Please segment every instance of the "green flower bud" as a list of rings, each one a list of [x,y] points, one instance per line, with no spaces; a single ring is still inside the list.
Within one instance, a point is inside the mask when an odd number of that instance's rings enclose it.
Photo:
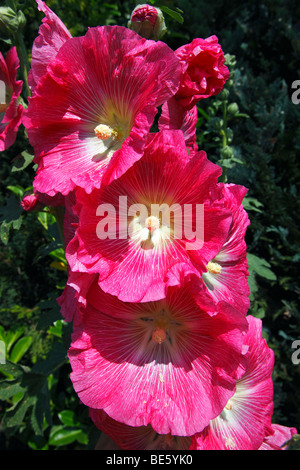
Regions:
[[[229,159],[233,157],[234,153],[234,151],[232,147],[226,146],[222,149],[221,154],[222,158],[225,159]]]
[[[12,8],[8,7],[0,7],[0,33],[4,33],[9,35],[14,34],[21,28],[26,24],[26,19],[22,11],[15,12]]]
[[[225,88],[218,94],[218,99],[225,101],[228,99],[229,95],[229,90]]]
[[[233,102],[235,103],[231,103],[228,107],[227,110],[230,115],[234,115],[238,113],[239,112],[239,108],[237,104],[237,103]]]
[[[20,10],[17,12],[17,16],[19,24],[19,29],[23,28],[26,24],[26,18],[22,11]]]

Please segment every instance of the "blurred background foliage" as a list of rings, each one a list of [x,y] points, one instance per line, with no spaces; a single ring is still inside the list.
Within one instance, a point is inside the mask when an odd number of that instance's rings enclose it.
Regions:
[[[199,37],[218,36],[232,77],[219,95],[200,102],[197,130],[199,148],[206,151],[210,160],[222,165],[227,182],[245,185],[249,190],[244,202],[251,221],[246,236],[250,274],[251,304],[249,313],[263,319],[263,334],[275,353],[274,382],[274,422],[300,430],[299,392],[300,388],[300,366],[292,362],[293,342],[300,339],[299,282],[300,211],[299,198],[300,105],[293,104],[291,98],[293,81],[300,80],[300,3],[292,0],[219,1],[183,0],[148,2],[163,9],[168,30],[163,39],[173,50]],[[56,300],[66,283],[66,266],[60,238],[52,211],[25,214],[20,208],[21,197],[32,185],[34,167],[31,163],[32,151],[21,128],[16,143],[1,155],[0,176],[1,185],[0,198],[0,340],[6,344],[6,364],[0,364],[0,449],[93,449],[100,433],[91,425],[86,408],[80,404],[69,379],[70,368],[66,355],[70,340],[70,326],[62,320]],[[74,36],[83,35],[89,27],[107,24],[126,25],[131,13],[137,2],[125,1],[103,2],[96,0],[47,0],[47,4],[62,20]],[[34,0],[7,0],[6,4],[24,14],[26,23],[21,30],[30,61],[31,48],[43,16],[37,9]],[[1,31],[1,52],[5,54],[15,39]]]

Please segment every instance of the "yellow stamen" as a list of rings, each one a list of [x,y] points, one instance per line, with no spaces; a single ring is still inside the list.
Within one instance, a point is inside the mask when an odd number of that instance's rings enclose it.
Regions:
[[[230,399],[225,406],[226,409],[228,410],[232,410],[232,405],[230,401]]]
[[[212,273],[213,274],[220,274],[222,270],[222,267],[218,263],[210,261],[207,265],[206,267],[208,272]]]
[[[96,137],[102,140],[106,140],[117,135],[117,132],[109,126],[104,124],[99,124],[94,130]]]

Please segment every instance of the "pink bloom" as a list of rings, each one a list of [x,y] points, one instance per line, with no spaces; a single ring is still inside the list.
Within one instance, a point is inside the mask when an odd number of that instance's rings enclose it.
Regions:
[[[177,91],[182,74],[180,64],[175,54],[166,44],[143,39],[133,31],[119,26],[104,26],[89,29],[85,36],[67,40],[60,48],[56,56],[47,66],[47,72],[40,80],[26,112],[24,122],[27,129],[30,141],[35,151],[35,162],[39,165],[34,182],[35,190],[52,196],[58,193],[66,195],[78,185],[88,192],[104,183],[108,183],[122,174],[136,161],[142,156],[146,137],[152,124],[158,106],[168,99]]]
[[[23,84],[22,80],[17,80],[17,70],[19,66],[19,62],[16,47],[12,47],[7,53],[5,59],[0,52],[0,151],[6,150],[15,142],[18,130],[21,123],[23,108],[21,104],[19,104],[18,99],[21,93]]]
[[[176,98],[184,108],[190,109],[200,100],[217,94],[222,90],[225,83],[228,79],[230,75],[228,68],[224,64],[225,61],[224,54],[216,36],[211,36],[206,39],[196,38],[189,44],[180,47],[175,52],[181,62],[185,72],[183,80],[179,89],[176,94]]]
[[[273,432],[266,436],[262,444],[258,450],[287,450],[288,448],[289,441],[292,439],[293,435],[297,434],[297,429],[292,427],[288,427],[276,424],[272,424],[271,429]]]
[[[40,79],[47,72],[47,66],[55,57],[60,48],[68,39],[72,37],[70,33],[66,27],[53,11],[41,0],[36,0],[38,9],[43,12],[45,16],[39,29],[39,33],[33,44],[32,52],[31,67],[28,77],[28,83],[32,93]]]
[[[227,238],[219,253],[207,264],[207,272],[203,274],[203,278],[206,289],[215,301],[224,300],[228,302],[244,314],[247,313],[250,303],[249,298],[250,292],[247,279],[248,278],[247,249],[245,238],[246,230],[250,222],[247,213],[243,207],[242,201],[247,191],[245,187],[233,184],[223,184],[219,183],[218,188],[224,196],[223,205],[231,211],[232,215],[232,221]]]
[[[249,327],[245,340],[245,346],[250,346],[244,357],[244,365],[245,371],[241,378],[237,380],[235,394],[230,399],[219,416],[211,421],[207,427],[199,434],[193,437],[192,449],[197,450],[258,450],[262,444],[266,435],[271,434],[271,418],[273,410],[273,389],[272,374],[274,362],[274,354],[262,336],[262,321],[252,316],[247,316]]]
[[[221,169],[206,158],[205,152],[199,152],[190,157],[187,152],[182,131],[166,131],[153,135],[145,149],[144,156],[123,175],[109,185],[95,190],[90,194],[79,188],[76,192],[79,221],[75,237],[66,249],[66,255],[72,271],[98,274],[100,288],[124,301],[142,301],[157,300],[164,297],[169,275],[175,266],[180,266],[185,275],[194,272],[200,276],[206,269],[207,263],[217,255],[225,242],[232,218],[229,210],[220,207],[218,200],[210,200],[210,192],[216,185]],[[154,203],[158,209],[155,217],[152,210]],[[193,216],[199,208],[204,210]],[[108,215],[103,217],[107,207]]]
[[[176,99],[173,97],[162,105],[162,113],[159,119],[158,125],[160,131],[173,129],[174,130],[179,129],[183,132],[187,147],[190,152],[194,152],[198,151],[198,147],[196,141],[196,127],[198,114],[196,105],[192,108],[188,110],[182,107]]]
[[[108,436],[123,450],[189,450],[191,443],[191,437],[187,436],[173,436],[170,434],[159,434],[153,430],[152,425],[135,427],[124,424],[114,420],[107,415],[103,410],[95,409],[89,409],[89,415],[96,427],[97,427]]]
[[[192,280],[182,288],[174,287],[169,288],[165,299],[156,302],[138,303],[125,303],[102,291],[95,280],[87,294],[87,304],[74,319],[72,341],[68,354],[72,369],[71,378],[74,388],[82,402],[91,408],[102,409],[113,419],[131,426],[146,426],[150,424],[157,433],[188,436],[200,431],[207,425],[210,419],[218,415],[234,393],[236,381],[244,370],[240,367],[244,335],[247,324],[246,318],[222,301],[216,307],[204,296],[194,298]]]

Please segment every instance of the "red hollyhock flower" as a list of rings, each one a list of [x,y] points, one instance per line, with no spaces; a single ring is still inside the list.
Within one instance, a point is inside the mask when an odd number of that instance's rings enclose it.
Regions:
[[[179,265],[182,269],[183,276],[193,272],[200,276],[206,269],[208,262],[218,254],[226,239],[232,218],[230,211],[221,207],[218,200],[210,200],[210,192],[216,185],[221,169],[206,158],[205,152],[188,155],[182,131],[165,131],[153,135],[145,149],[144,156],[123,175],[109,185],[95,190],[90,194],[79,188],[76,192],[76,196],[79,221],[75,236],[66,249],[66,256],[72,271],[98,274],[100,288],[124,301],[142,301],[157,300],[164,297],[167,284],[175,282],[170,270]],[[153,216],[153,207],[162,209]]]
[[[40,79],[47,72],[47,66],[56,55],[59,50],[66,40],[72,37],[71,34],[63,23],[55,13],[41,0],[36,0],[38,9],[44,13],[46,16],[42,19],[42,23],[39,29],[38,36],[34,41],[32,49],[31,68],[28,77],[28,84],[32,93],[33,93],[36,86]]]
[[[68,39],[60,48],[56,56],[47,66],[47,73],[41,77],[25,114],[24,123],[27,128],[29,139],[35,151],[35,158],[38,168],[34,183],[35,191],[53,196],[58,193],[66,195],[78,185],[88,192],[104,183],[108,183],[122,174],[137,160],[142,156],[146,137],[152,124],[158,106],[168,99],[177,91],[182,74],[180,64],[175,54],[166,44],[144,39],[129,29],[118,26],[103,26],[89,29],[85,36]]]
[[[203,273],[203,279],[206,290],[212,297],[215,301],[224,300],[228,302],[244,314],[248,311],[250,303],[249,297],[250,293],[248,282],[247,246],[245,240],[246,229],[250,223],[248,215],[243,207],[242,202],[247,192],[246,188],[239,185],[218,183],[219,198],[224,197],[222,201],[224,207],[229,209],[232,214],[232,221],[227,238],[219,253],[206,265],[207,272]]]
[[[190,109],[200,100],[218,94],[223,88],[230,75],[228,68],[224,63],[225,61],[224,54],[216,36],[211,36],[206,39],[196,38],[189,44],[182,46],[175,51],[181,62],[185,73],[180,88],[176,94],[176,98],[183,107]]]
[[[4,151],[14,144],[22,118],[23,106],[17,101],[21,93],[23,84],[22,80],[17,80],[17,70],[19,66],[19,59],[17,53],[16,47],[12,47],[7,53],[5,59],[0,52],[0,151]]]
[[[267,435],[273,434],[271,427],[271,420],[273,409],[273,389],[272,374],[274,362],[274,354],[262,336],[262,321],[252,316],[246,316],[250,327],[245,338],[245,346],[249,347],[244,357],[244,373],[241,378],[237,380],[235,393],[230,399],[219,416],[211,421],[207,427],[199,434],[193,436],[193,443],[191,449],[196,450],[258,450]]]
[[[187,450],[190,448],[192,440],[190,436],[174,436],[171,434],[159,434],[152,429],[151,425],[137,427],[129,426],[112,419],[102,410],[90,408],[89,415],[96,427],[97,427],[114,441],[121,450]]]
[[[91,408],[102,409],[113,419],[131,426],[146,426],[150,424],[157,433],[188,436],[200,431],[207,425],[210,419],[218,415],[234,393],[236,381],[244,370],[240,366],[244,335],[247,325],[246,319],[224,302],[220,302],[216,308],[205,296],[194,298],[192,280],[182,288],[174,287],[169,288],[165,299],[156,302],[134,303],[123,302],[103,292],[95,281],[88,291],[86,307],[79,310],[74,319],[72,340],[68,355],[72,369],[71,378],[74,388],[82,402]]]

